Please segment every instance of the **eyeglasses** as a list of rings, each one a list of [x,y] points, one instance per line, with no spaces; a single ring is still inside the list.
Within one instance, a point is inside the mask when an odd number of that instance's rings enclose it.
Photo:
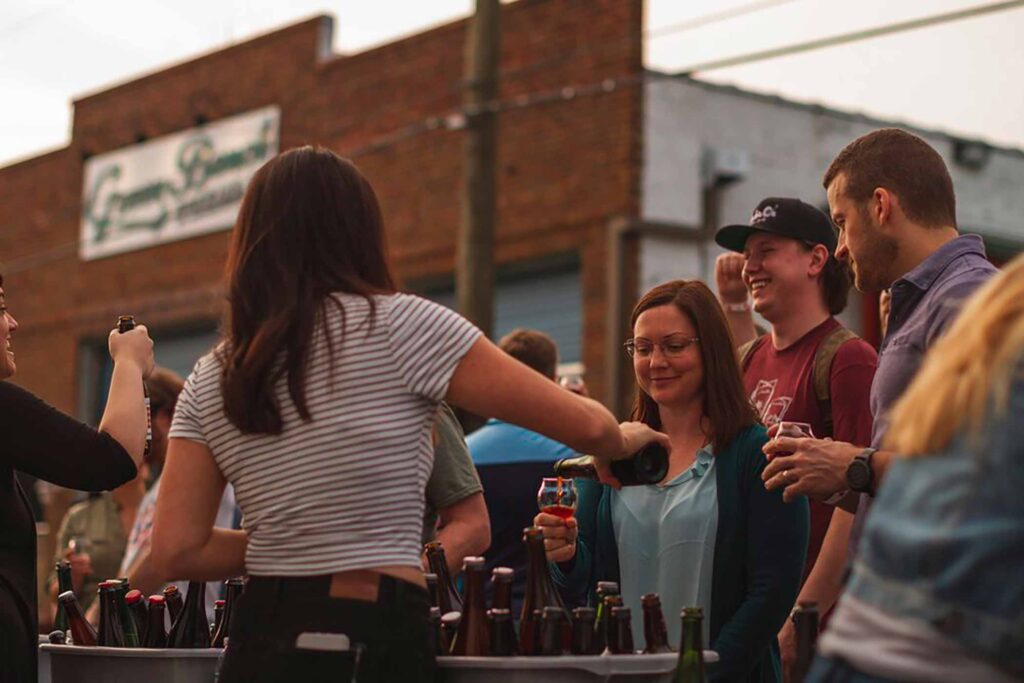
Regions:
[[[698,337],[677,336],[665,339],[661,342],[654,342],[644,339],[628,339],[624,345],[627,354],[632,358],[649,358],[653,353],[654,348],[658,347],[666,357],[677,357],[684,353],[687,348],[699,341]]]

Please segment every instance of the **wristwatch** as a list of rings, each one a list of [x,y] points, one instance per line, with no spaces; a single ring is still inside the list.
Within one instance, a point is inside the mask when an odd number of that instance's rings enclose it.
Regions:
[[[849,464],[846,471],[846,478],[849,488],[853,491],[861,493],[871,493],[874,476],[871,467],[871,459],[877,449],[871,448],[864,448]]]

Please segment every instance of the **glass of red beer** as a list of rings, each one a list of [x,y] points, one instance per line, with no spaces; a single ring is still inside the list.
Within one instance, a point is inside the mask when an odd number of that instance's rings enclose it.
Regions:
[[[560,478],[544,478],[538,491],[537,498],[539,508],[541,512],[557,516],[563,519],[567,519],[574,516],[577,504],[577,493],[572,479],[565,479]]]

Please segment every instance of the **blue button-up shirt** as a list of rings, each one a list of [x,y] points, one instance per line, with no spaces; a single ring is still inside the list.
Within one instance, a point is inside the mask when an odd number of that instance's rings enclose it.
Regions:
[[[891,305],[886,335],[882,341],[871,390],[870,403],[873,419],[872,445],[877,448],[883,441],[888,425],[888,413],[916,375],[927,351],[955,318],[966,299],[998,271],[987,259],[982,239],[976,235],[962,235],[945,244],[891,286]],[[869,496],[862,496],[850,542],[851,556],[856,548],[870,503]]]

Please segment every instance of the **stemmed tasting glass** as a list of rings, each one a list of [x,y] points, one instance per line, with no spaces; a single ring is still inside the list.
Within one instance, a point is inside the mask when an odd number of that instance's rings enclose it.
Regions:
[[[563,519],[568,519],[574,516],[577,505],[577,493],[572,479],[556,478],[543,478],[537,496],[538,506],[541,512],[554,515]]]

